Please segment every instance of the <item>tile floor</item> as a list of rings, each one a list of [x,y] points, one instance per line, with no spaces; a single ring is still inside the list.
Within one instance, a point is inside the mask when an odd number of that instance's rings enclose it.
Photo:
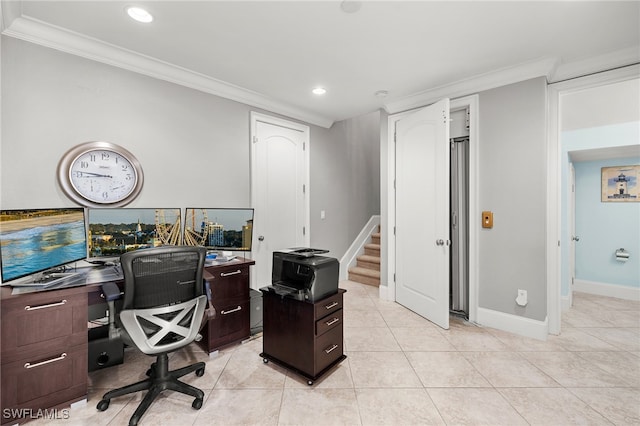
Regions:
[[[379,300],[376,288],[346,281],[339,285],[348,290],[345,296],[344,336],[347,358],[329,375],[310,386],[302,379],[271,363],[264,364],[259,356],[262,348],[262,337],[224,349],[211,359],[195,345],[171,356],[170,367],[202,359],[208,361],[204,377],[189,376],[185,380],[203,389],[207,398],[199,412],[191,408],[192,398],[166,391],[141,420],[142,425],[525,425],[640,425],[640,303],[584,294],[576,294],[573,308],[563,315],[563,333],[544,342],[470,324],[454,318],[449,330],[443,330],[397,304]],[[126,425],[141,396],[114,398],[107,412],[99,412],[94,408],[104,391],[142,378],[151,358],[127,349],[125,364],[89,374],[89,403],[72,408],[69,419],[59,421],[65,425]]]

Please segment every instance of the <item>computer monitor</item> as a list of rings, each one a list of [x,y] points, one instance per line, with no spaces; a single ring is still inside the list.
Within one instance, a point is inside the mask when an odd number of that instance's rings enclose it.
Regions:
[[[129,251],[167,245],[180,245],[182,240],[181,231],[181,208],[89,208],[88,213],[88,236],[89,244],[88,255],[89,261],[106,261],[116,259],[122,254]]]
[[[203,246],[215,251],[251,251],[252,246],[254,208],[187,208],[185,212],[184,245],[194,245]]]
[[[85,212],[83,208],[55,208],[46,209],[0,210],[0,264],[2,282],[5,283],[42,272],[62,272],[65,265],[87,258],[87,237],[85,225]]]

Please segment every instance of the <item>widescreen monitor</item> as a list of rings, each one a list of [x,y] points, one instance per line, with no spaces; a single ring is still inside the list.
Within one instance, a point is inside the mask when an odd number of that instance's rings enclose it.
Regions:
[[[184,244],[203,246],[215,251],[251,251],[252,245],[254,208],[187,208],[185,213],[184,238]]]
[[[129,251],[167,245],[181,245],[181,208],[90,208],[88,212],[88,225],[89,245],[88,256],[90,260],[98,260],[108,258],[119,258],[120,255]]]
[[[87,252],[87,244],[84,212],[84,208],[57,208],[53,209],[0,210],[0,258],[2,283],[4,283],[41,272],[61,271],[63,266],[86,258]]]

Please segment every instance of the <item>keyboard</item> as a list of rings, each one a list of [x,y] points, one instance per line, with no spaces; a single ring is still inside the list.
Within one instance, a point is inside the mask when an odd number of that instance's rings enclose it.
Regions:
[[[28,282],[20,282],[10,284],[14,287],[38,287],[45,288],[52,285],[56,284],[64,280],[77,274],[78,273],[50,273],[44,275],[36,280]]]

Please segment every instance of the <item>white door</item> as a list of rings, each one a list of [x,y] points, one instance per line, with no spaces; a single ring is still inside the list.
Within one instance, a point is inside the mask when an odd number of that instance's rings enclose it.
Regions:
[[[396,301],[445,329],[449,329],[449,170],[450,166],[449,131],[449,99],[444,99],[396,122],[396,230]]]
[[[575,223],[575,169],[572,162],[569,165],[570,192],[569,201],[569,228],[571,237],[570,240],[569,268],[570,280],[568,284],[569,307],[573,305],[572,299],[573,295],[573,289],[575,278],[575,261],[576,243],[580,237],[576,236]]]
[[[252,205],[255,210],[253,236],[252,257],[256,262],[252,276],[252,288],[256,289],[271,284],[272,257],[273,251],[294,247],[309,246],[308,181],[308,151],[309,127],[256,113],[251,114],[251,171],[251,189]]]

